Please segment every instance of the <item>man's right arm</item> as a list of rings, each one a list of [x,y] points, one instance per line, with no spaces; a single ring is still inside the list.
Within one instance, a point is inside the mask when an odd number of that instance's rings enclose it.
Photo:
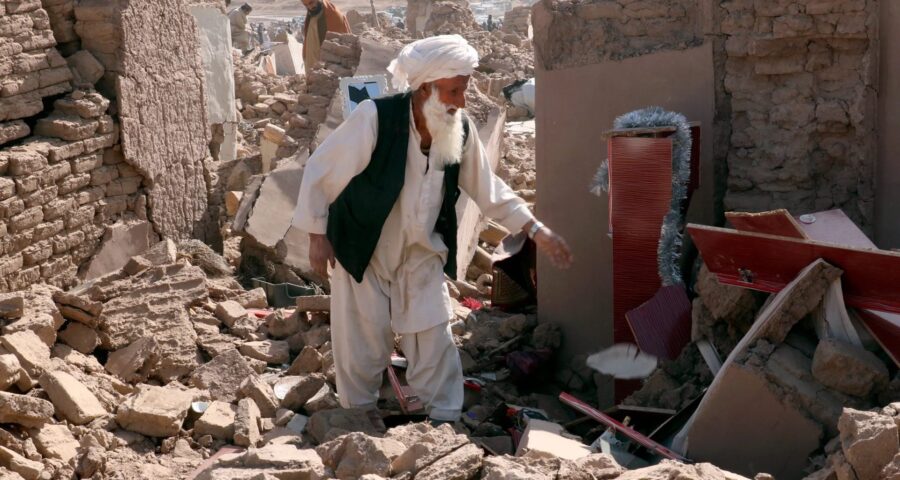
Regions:
[[[363,101],[354,111],[316,150],[309,158],[303,170],[300,190],[292,221],[292,225],[310,234],[310,260],[315,270],[325,271],[325,263],[329,258],[333,266],[333,256],[330,252],[331,246],[324,237],[326,232],[329,206],[346,187],[353,178],[364,170],[371,159],[377,138],[377,111],[373,101]]]

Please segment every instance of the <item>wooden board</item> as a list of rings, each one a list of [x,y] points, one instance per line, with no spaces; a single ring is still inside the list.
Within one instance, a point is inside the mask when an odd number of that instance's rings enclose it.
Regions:
[[[863,324],[899,368],[900,366],[900,315],[873,311],[871,310],[858,310],[859,317]]]
[[[799,224],[809,239],[824,242],[865,249],[877,249],[877,247],[841,209],[812,213],[811,215],[814,219],[813,223],[800,222]]]
[[[790,215],[786,209],[780,209],[771,211],[755,213],[737,212],[725,212],[726,218],[736,230],[796,238],[803,239],[808,238],[799,222]]]
[[[674,360],[691,340],[691,331],[692,319],[691,312],[692,306],[684,287],[680,285],[661,287],[652,298],[640,306],[626,313],[626,319],[630,327],[638,346],[642,351],[658,357]]]
[[[615,343],[633,342],[634,338],[625,318],[627,312],[641,305],[653,296],[661,286],[658,272],[657,251],[662,221],[669,209],[671,200],[671,165],[672,139],[614,137],[609,140],[610,164],[610,221],[613,231],[613,304],[614,318],[613,335]]]
[[[869,250],[825,243],[690,224],[688,231],[699,249],[710,271],[716,274],[720,282],[768,292],[778,292],[787,284],[805,267],[820,257],[843,271],[842,284],[846,305],[896,313],[900,312],[900,253],[880,250]]]
[[[768,380],[738,361],[757,340],[765,338],[776,344],[804,316],[804,312],[793,312],[794,303],[789,300],[798,292],[808,292],[812,288],[821,288],[822,273],[832,268],[819,259],[804,267],[765,307],[752,326],[728,356],[693,415],[678,436],[686,440],[686,455],[695,460],[710,462],[737,473],[752,476],[761,471],[768,472],[779,478],[799,478],[810,453],[819,447],[821,427],[781,399],[782,395],[772,391]]]

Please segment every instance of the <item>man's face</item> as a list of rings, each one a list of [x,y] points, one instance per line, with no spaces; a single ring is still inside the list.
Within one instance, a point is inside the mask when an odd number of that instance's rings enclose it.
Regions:
[[[309,12],[316,13],[320,8],[321,4],[321,0],[302,0],[302,2]]]
[[[466,104],[465,97],[465,93],[467,89],[470,76],[461,75],[455,77],[437,80],[432,83],[431,94],[437,94],[440,102],[448,107],[447,113],[452,115],[459,109],[465,108]]]

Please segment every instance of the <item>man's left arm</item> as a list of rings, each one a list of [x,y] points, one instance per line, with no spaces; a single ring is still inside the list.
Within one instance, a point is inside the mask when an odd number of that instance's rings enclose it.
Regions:
[[[481,141],[473,128],[464,147],[461,161],[459,185],[475,202],[486,216],[494,219],[511,232],[522,231],[529,235],[535,242],[539,251],[548,256],[554,265],[560,268],[567,268],[571,263],[573,258],[570,250],[564,239],[538,221],[528,207],[525,201],[516,195],[509,186],[494,174]]]

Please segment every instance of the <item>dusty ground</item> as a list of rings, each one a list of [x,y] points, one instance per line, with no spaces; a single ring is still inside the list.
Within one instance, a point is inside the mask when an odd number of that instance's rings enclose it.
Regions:
[[[251,17],[251,21],[258,21],[263,18],[276,17],[291,17],[305,15],[306,9],[299,0],[257,0],[250,2],[254,9]],[[362,11],[367,11],[371,8],[368,0],[336,0],[332,2],[340,9],[344,11],[355,9]],[[375,6],[377,10],[383,10],[391,6],[406,6],[406,2],[399,2],[392,0],[375,0]]]

